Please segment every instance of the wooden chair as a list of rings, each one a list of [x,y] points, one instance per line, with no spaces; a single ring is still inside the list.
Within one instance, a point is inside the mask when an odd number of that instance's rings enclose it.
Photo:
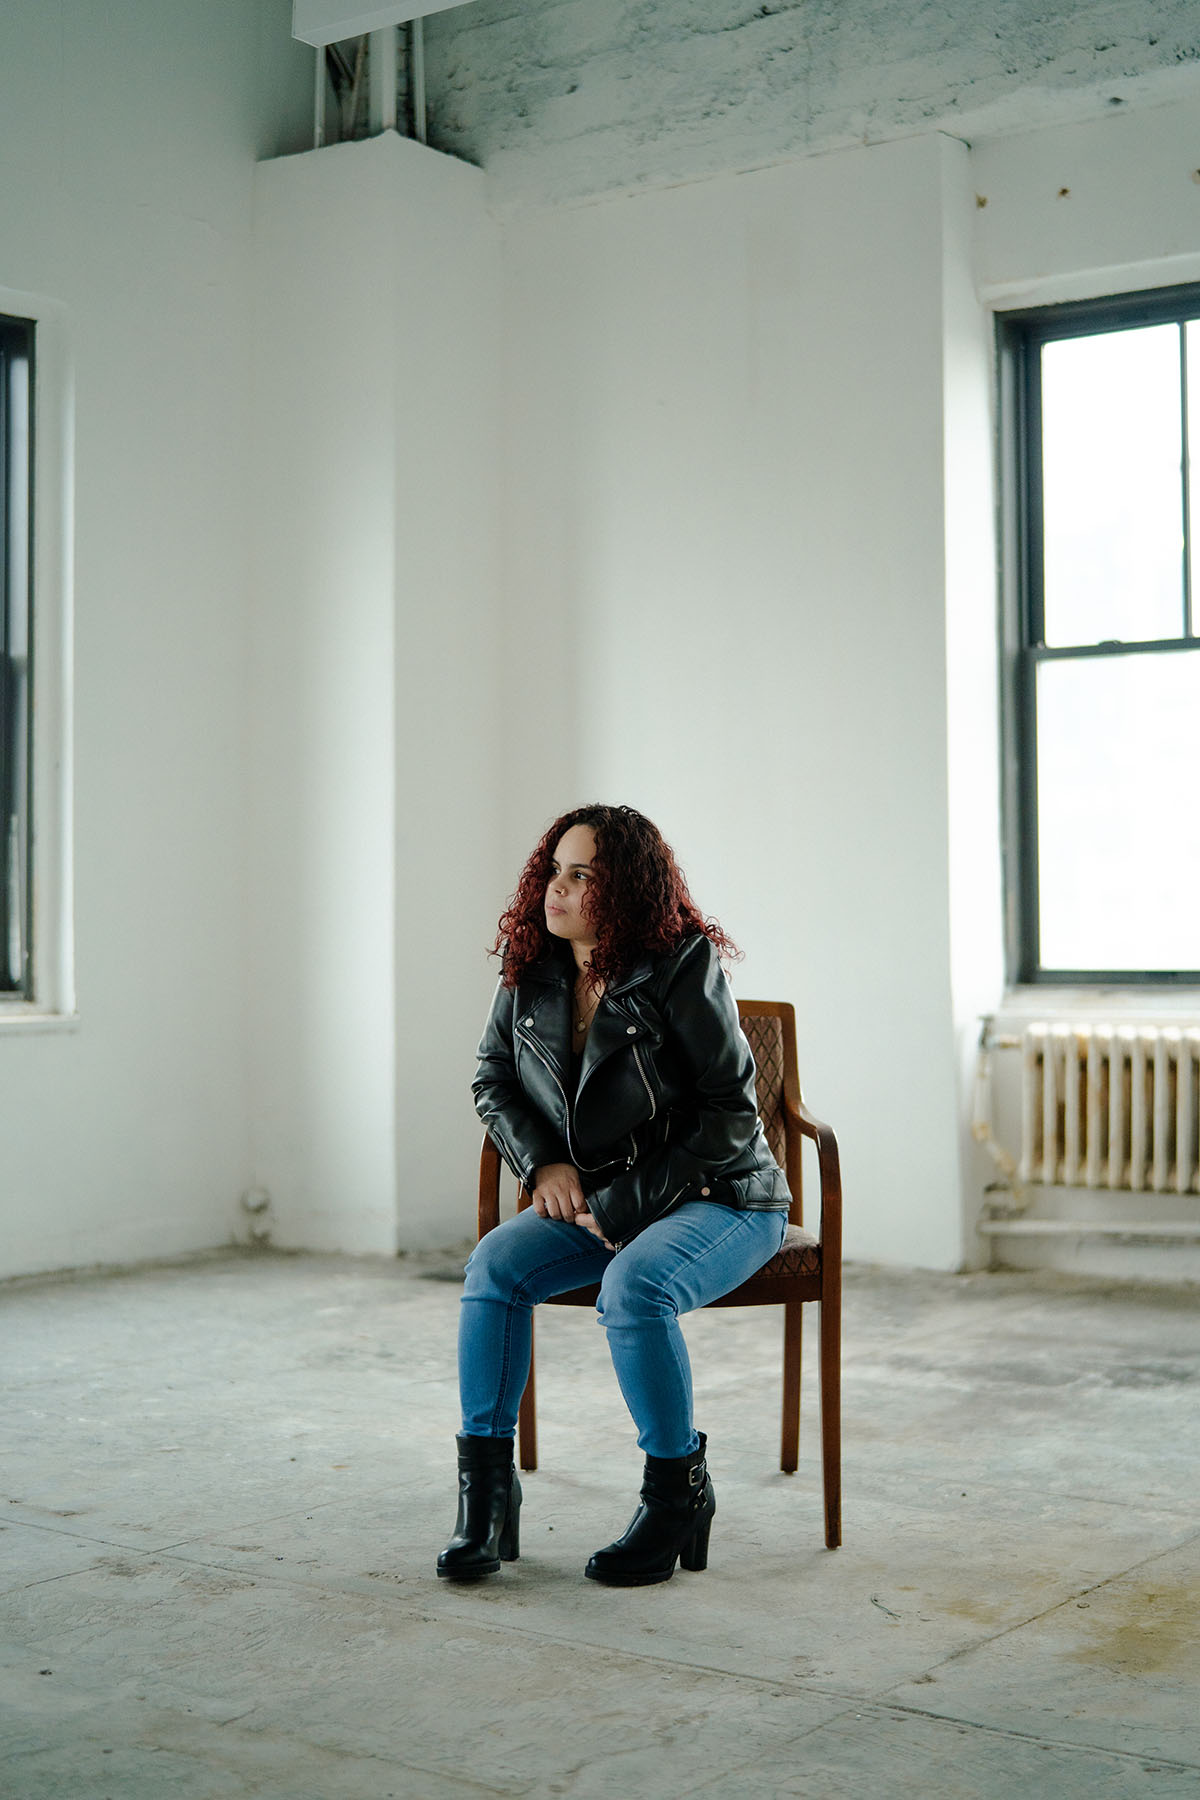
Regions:
[[[784,1314],[782,1435],[780,1466],[785,1473],[794,1473],[798,1465],[801,1376],[802,1309],[805,1302],[819,1302],[819,1380],[826,1547],[833,1549],[841,1544],[840,1481],[840,1387],[841,1195],[839,1155],[834,1130],[814,1117],[802,1103],[798,1078],[794,1008],[787,1002],[738,1000],[739,1015],[755,1059],[759,1115],[773,1153],[785,1169],[793,1201],[782,1249],[756,1275],[712,1304],[716,1306],[782,1305]],[[480,1238],[499,1223],[501,1157],[490,1137],[485,1135],[480,1170],[478,1225]],[[821,1198],[819,1229],[815,1235],[803,1228],[801,1145],[805,1135],[816,1142]],[[519,1460],[523,1471],[537,1468],[535,1367],[532,1359],[519,1417]],[[595,1285],[563,1293],[547,1303],[594,1307],[600,1290]],[[532,1204],[523,1187],[518,1196],[518,1211]]]

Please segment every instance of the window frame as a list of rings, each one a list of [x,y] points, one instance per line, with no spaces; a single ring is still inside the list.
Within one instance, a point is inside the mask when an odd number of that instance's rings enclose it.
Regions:
[[[6,1002],[31,1000],[34,986],[34,924],[32,850],[34,839],[34,736],[35,638],[33,613],[36,434],[36,321],[4,314],[0,316],[0,690],[0,802],[11,797],[23,822],[16,849],[22,865],[15,874],[10,865],[11,841],[6,807],[0,806],[0,993]],[[21,626],[26,645],[25,666],[19,688],[10,668],[10,607],[22,607]],[[15,973],[9,966],[7,940],[11,926],[9,902],[14,885],[20,920],[21,965]],[[14,549],[9,542],[9,501],[20,490],[24,505],[23,542]],[[14,421],[11,368],[18,358],[26,368],[24,417]],[[23,439],[20,465],[14,468],[17,436]],[[11,715],[5,695],[13,700]],[[18,781],[24,793],[15,793]]]
[[[32,567],[31,769],[33,830],[28,865],[32,909],[31,960],[26,995],[0,988],[0,1038],[77,1031],[82,1027],[76,1007],[73,848],[74,798],[73,692],[75,397],[74,323],[70,310],[58,297],[0,286],[0,316],[31,322],[35,333],[36,369],[31,394],[31,456],[34,508],[30,524]]]
[[[1121,295],[1004,311],[996,315],[1001,473],[1001,622],[1003,811],[1006,950],[1010,984],[1024,986],[1200,987],[1200,970],[1115,970],[1047,968],[1040,962],[1037,791],[1037,672],[1043,662],[1114,656],[1200,653],[1195,598],[1191,592],[1186,337],[1181,367],[1183,415],[1183,623],[1180,635],[1165,639],[1047,647],[1044,640],[1040,350],[1045,343],[1123,329],[1200,320],[1200,282]],[[1200,368],[1190,372],[1200,382]]]

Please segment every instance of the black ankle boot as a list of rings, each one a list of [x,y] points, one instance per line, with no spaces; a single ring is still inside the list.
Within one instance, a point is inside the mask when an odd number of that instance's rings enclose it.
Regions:
[[[455,1535],[437,1560],[437,1576],[457,1580],[474,1580],[499,1571],[501,1562],[519,1559],[519,1517],[521,1490],[513,1462],[514,1440],[460,1435],[456,1439],[458,1450],[459,1498]]]
[[[706,1569],[709,1534],[715,1509],[715,1495],[705,1462],[706,1437],[701,1433],[699,1449],[687,1456],[671,1460],[646,1456],[641,1503],[623,1537],[591,1556],[584,1573],[590,1578],[609,1585],[627,1586],[648,1585],[668,1580],[673,1575],[677,1557],[685,1570],[696,1571]]]

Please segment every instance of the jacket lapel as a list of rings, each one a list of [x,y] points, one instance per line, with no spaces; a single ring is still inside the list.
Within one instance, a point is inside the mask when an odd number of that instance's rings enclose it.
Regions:
[[[653,965],[647,959],[619,981],[606,989],[600,1000],[584,1049],[578,1085],[581,1091],[591,1071],[618,1049],[625,1048],[636,1038],[631,1029],[635,1017],[620,1003],[628,991],[647,979],[652,972]]]
[[[570,1090],[572,1035],[571,1029],[572,973],[563,960],[555,959],[530,970],[520,985],[518,1018],[525,1034],[535,1040],[568,1094]],[[651,976],[654,964],[647,958],[603,992],[583,1052],[579,1081],[580,1090],[592,1069],[620,1048],[629,1046],[634,1016],[620,1004],[624,996]]]
[[[571,1050],[570,984],[565,971],[556,964],[538,970],[537,974],[528,976],[521,982],[519,1019],[526,1035],[533,1039],[552,1066],[565,1091],[569,1092]]]

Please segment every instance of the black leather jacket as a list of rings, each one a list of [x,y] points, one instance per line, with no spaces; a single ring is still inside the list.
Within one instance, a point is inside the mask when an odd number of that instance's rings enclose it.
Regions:
[[[620,1245],[680,1203],[701,1198],[741,1209],[788,1210],[787,1180],[769,1150],[757,1115],[754,1064],[717,951],[706,937],[696,933],[669,955],[645,960],[604,991],[593,1019],[573,1092],[570,1019],[574,966],[568,947],[557,945],[511,989],[499,986],[482,1039],[473,1089],[476,1109],[510,1168],[529,1190],[537,1167],[556,1162],[573,1163],[603,1236]]]

